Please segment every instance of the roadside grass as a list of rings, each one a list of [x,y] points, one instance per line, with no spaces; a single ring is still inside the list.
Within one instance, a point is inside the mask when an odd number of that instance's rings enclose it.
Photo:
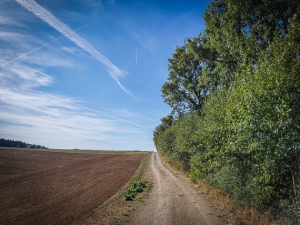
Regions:
[[[143,192],[144,190],[147,192],[151,190],[153,185],[146,180],[142,179],[146,171],[149,167],[150,162],[152,153],[151,153],[147,155],[143,160],[141,167],[131,179],[130,178],[129,184],[127,187],[127,192],[123,194],[124,196],[124,200],[132,200],[143,201],[143,195],[136,196],[137,194]]]
[[[248,206],[237,203],[232,200],[229,195],[199,180],[195,181],[191,179],[187,173],[182,170],[183,169],[171,160],[165,157],[160,154],[161,157],[168,165],[181,174],[189,178],[189,180],[197,186],[197,190],[201,192],[202,194],[206,195],[209,200],[214,205],[218,208],[222,210],[220,217],[224,218],[230,225],[239,225],[243,224],[252,225],[260,225],[258,224],[267,225],[289,225],[290,223],[284,220],[276,220],[272,219],[270,212],[262,212]]]
[[[124,200],[127,201],[132,201],[137,199],[142,200],[139,198],[140,196],[137,197],[137,194],[143,192],[146,187],[147,180],[140,180],[135,182],[134,182],[128,189],[126,193],[124,195]]]
[[[267,225],[282,225],[286,223],[272,220],[269,212],[261,212],[257,210],[246,205],[242,205],[234,202],[230,197],[230,196],[218,190],[203,182],[198,180],[199,181],[192,181],[197,185],[198,189],[202,191],[209,199],[211,202],[223,211],[222,217],[227,220],[229,224],[234,225],[246,224],[249,225],[256,225],[260,224]]]
[[[141,151],[135,150],[137,151],[125,151],[126,156],[127,155],[138,154],[147,154],[151,152],[147,151]]]
[[[129,187],[136,182],[137,182],[142,179],[143,176],[146,170],[148,169],[150,160],[151,158],[151,153],[148,152],[148,154],[142,161],[141,165],[137,171],[134,175],[124,187],[117,193],[112,197],[103,203],[100,207],[101,208],[106,206],[117,199],[118,199],[125,195]],[[147,190],[151,190],[148,188],[151,188],[151,185],[147,185]]]

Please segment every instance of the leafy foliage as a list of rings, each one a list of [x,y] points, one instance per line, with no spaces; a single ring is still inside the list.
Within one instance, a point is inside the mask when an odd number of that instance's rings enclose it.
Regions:
[[[168,66],[169,74],[168,80],[162,87],[162,96],[167,104],[173,109],[173,113],[179,114],[186,113],[193,111],[199,111],[203,106],[206,98],[211,90],[218,87],[218,79],[212,76],[208,77],[206,71],[210,70],[214,67],[213,62],[215,57],[215,53],[204,46],[207,41],[207,37],[200,34],[199,36],[191,39],[187,39],[187,41],[183,46],[177,47],[173,56],[169,61],[169,68]]]
[[[133,201],[136,197],[136,193],[140,192],[144,192],[143,191],[146,186],[146,181],[144,180],[141,180],[134,182],[127,191],[127,192],[124,196],[124,200],[127,201]]]
[[[292,19],[300,20],[300,7],[299,0],[238,0],[217,0],[210,3],[203,16],[206,23],[206,32],[209,37],[208,45],[217,52],[218,58],[215,69],[215,72],[223,76],[224,84],[228,85],[238,74],[231,73],[239,67],[241,63],[250,63],[255,64],[258,59],[258,54],[261,49],[265,49],[274,39],[275,35],[279,33],[281,36],[285,36],[289,33],[288,28]]]
[[[189,173],[193,179],[200,179],[230,194],[233,199],[260,209],[268,209],[278,216],[278,212],[287,217],[295,224],[300,223],[300,113],[300,27],[299,4],[298,0],[279,1],[260,0],[255,1],[216,0],[210,4],[204,15],[207,35],[187,39],[185,45],[177,48],[169,65],[169,77],[162,90],[164,100],[171,106],[173,113],[172,122],[164,119],[154,132],[154,140],[157,150],[178,167]]]

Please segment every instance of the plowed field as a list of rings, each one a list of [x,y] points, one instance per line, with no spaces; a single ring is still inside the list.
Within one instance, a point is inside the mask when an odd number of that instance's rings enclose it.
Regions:
[[[90,153],[74,153],[43,151],[0,149],[0,224],[28,224],[32,225],[43,224],[69,224],[85,216],[106,200],[119,191],[121,187],[127,183],[139,166],[146,154],[135,154],[113,153],[100,154]]]

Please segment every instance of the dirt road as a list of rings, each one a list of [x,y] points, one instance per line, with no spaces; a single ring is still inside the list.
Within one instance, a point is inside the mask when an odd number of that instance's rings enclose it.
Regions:
[[[165,166],[163,164],[158,154],[153,152],[151,162],[151,168],[154,179],[154,186],[149,196],[141,207],[137,208],[133,215],[132,220],[130,224],[135,225],[151,224],[158,225],[191,225],[195,224],[200,225],[218,225],[224,224],[217,216],[216,209],[211,207],[206,198],[188,184],[183,176],[175,173]]]

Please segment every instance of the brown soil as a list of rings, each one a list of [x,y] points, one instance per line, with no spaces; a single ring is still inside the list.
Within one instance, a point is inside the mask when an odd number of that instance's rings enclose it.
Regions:
[[[139,166],[146,154],[128,154],[120,153],[110,154],[74,153],[43,151],[12,150],[0,149],[0,224],[28,224],[32,225],[39,224],[70,224],[84,217],[121,189],[127,183]]]
[[[206,196],[202,193],[196,190],[188,180],[188,179],[170,168],[165,166],[161,161],[159,154],[152,153],[151,168],[154,178],[154,186],[144,204],[139,207],[133,212],[131,222],[128,224],[139,225],[159,224],[172,225],[188,225],[196,224],[207,225],[217,225],[226,224],[226,222],[221,219],[222,215],[220,210],[217,209],[214,205],[210,203]]]
[[[135,209],[141,206],[141,205],[148,196],[150,191],[153,184],[153,178],[150,167],[149,160],[143,160],[142,164],[139,169],[138,174],[133,180],[147,180],[146,187],[142,193],[137,193],[137,199],[133,201],[125,201],[123,197],[127,190],[129,186],[124,186],[124,188],[112,198],[108,200],[109,202],[108,204],[104,204],[100,206],[95,210],[88,215],[88,217],[82,219],[82,220],[72,224],[73,225],[122,225],[127,224],[130,220],[130,216]],[[151,155],[146,156],[151,158]]]

